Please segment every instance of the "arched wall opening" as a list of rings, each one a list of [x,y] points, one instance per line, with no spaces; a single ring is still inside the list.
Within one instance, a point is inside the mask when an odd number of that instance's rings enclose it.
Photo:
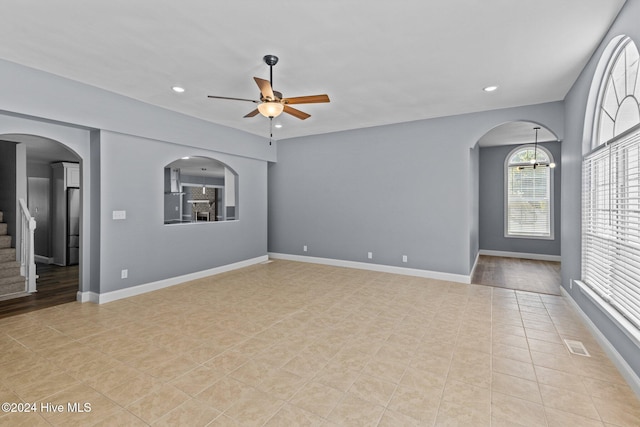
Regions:
[[[561,252],[560,243],[560,209],[561,191],[560,187],[561,161],[561,150],[558,135],[543,123],[525,120],[507,122],[496,126],[487,132],[478,140],[476,147],[479,151],[477,182],[478,199],[478,245],[480,254],[493,254],[505,256],[558,260]],[[553,231],[548,237],[511,235],[508,231],[508,178],[506,161],[511,154],[520,147],[534,147],[536,141],[539,148],[545,149],[554,160],[556,167],[549,171],[550,181],[551,226]],[[527,207],[533,206],[538,202],[526,200]]]
[[[91,273],[91,258],[89,248],[91,233],[89,208],[91,199],[89,190],[90,182],[90,167],[89,163],[90,143],[90,130],[58,124],[43,122],[29,118],[16,116],[0,115],[0,140],[16,147],[14,191],[14,204],[21,198],[32,205],[36,220],[36,230],[39,221],[40,227],[37,239],[37,261],[53,265],[52,253],[47,251],[51,249],[52,235],[51,212],[51,200],[45,201],[40,197],[51,193],[52,163],[67,163],[75,167],[74,182],[69,182],[80,189],[76,195],[78,209],[76,233],[73,237],[73,256],[77,263],[77,284],[73,300],[77,299],[83,289],[89,290]],[[66,246],[64,247],[65,259],[68,255]],[[68,234],[63,234],[64,238],[68,240]],[[96,256],[94,261],[99,262]],[[13,221],[15,225],[15,214]]]

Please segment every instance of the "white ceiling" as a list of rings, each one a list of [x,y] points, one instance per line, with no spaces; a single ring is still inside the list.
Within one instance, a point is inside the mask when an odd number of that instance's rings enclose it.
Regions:
[[[622,6],[625,0],[455,0],[441,1],[403,0],[398,2],[362,0],[343,1],[255,0],[217,2],[200,0],[94,0],[3,0],[0,18],[0,58],[73,79],[155,105],[266,137],[269,133],[269,120],[261,116],[248,119],[241,117],[256,106],[248,102],[207,99],[207,94],[256,99],[259,92],[252,77],[269,78],[269,69],[261,60],[265,54],[276,54],[281,60],[274,68],[274,88],[288,97],[328,93],[332,103],[298,106],[313,116],[304,121],[285,115],[273,120],[284,126],[274,130],[274,139],[279,139],[537,103],[562,100]],[[177,94],[170,90],[175,84],[187,88],[185,93]],[[490,84],[500,88],[491,94],[481,90]]]

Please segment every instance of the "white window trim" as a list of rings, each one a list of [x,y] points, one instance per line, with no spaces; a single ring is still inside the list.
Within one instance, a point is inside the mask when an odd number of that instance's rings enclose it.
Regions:
[[[602,111],[602,105],[606,91],[607,82],[620,54],[624,51],[629,43],[634,41],[628,36],[623,36],[617,41],[613,50],[610,54],[604,72],[601,77],[598,88],[596,104],[593,117],[593,124],[591,136],[590,152],[605,144],[611,142],[607,141],[600,143],[600,122]],[[630,129],[618,135],[614,136],[611,140],[612,141],[625,136],[630,133],[632,129]]]
[[[508,196],[509,192],[508,183],[508,175],[509,167],[513,165],[508,162],[513,155],[513,154],[524,149],[533,148],[535,144],[524,144],[516,147],[507,154],[504,163],[503,173],[504,179],[503,203],[504,215],[504,237],[507,238],[519,239],[538,240],[555,240],[555,234],[554,213],[555,209],[554,202],[554,177],[553,168],[550,168],[549,175],[550,195],[550,232],[549,236],[539,236],[508,234]],[[550,151],[546,148],[538,144],[537,149],[543,151],[548,156],[550,163],[555,161]],[[523,163],[522,166],[532,166],[529,164]],[[519,164],[512,164],[516,166]]]

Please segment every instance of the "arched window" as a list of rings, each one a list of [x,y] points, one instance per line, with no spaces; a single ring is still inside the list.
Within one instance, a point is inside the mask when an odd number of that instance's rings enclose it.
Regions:
[[[555,165],[551,153],[540,145],[526,145],[515,148],[507,157],[505,163],[505,237],[536,238],[553,239],[553,221],[552,170]]]
[[[607,62],[603,79],[593,84],[600,84],[592,142],[593,151],[586,155],[583,162],[582,257],[582,282],[595,294],[594,301],[609,312],[615,311],[626,318],[619,326],[637,333],[640,328],[640,299],[638,292],[640,288],[640,106],[639,55],[635,44],[629,37],[615,39],[616,45],[610,57],[602,59]]]
[[[608,65],[600,87],[596,122],[596,129],[593,148],[604,144],[640,123],[640,93],[639,54],[635,44],[630,38],[625,37],[618,44]]]

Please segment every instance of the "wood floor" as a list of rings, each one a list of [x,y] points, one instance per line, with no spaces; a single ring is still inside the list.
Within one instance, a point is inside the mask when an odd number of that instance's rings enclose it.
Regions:
[[[79,269],[77,265],[65,267],[37,263],[36,270],[39,277],[37,281],[37,292],[28,296],[0,301],[0,318],[21,314],[52,306],[75,301],[79,285]]]
[[[498,287],[554,295],[561,295],[560,290],[561,279],[560,272],[560,262],[544,261],[481,255],[472,277],[471,283]]]

